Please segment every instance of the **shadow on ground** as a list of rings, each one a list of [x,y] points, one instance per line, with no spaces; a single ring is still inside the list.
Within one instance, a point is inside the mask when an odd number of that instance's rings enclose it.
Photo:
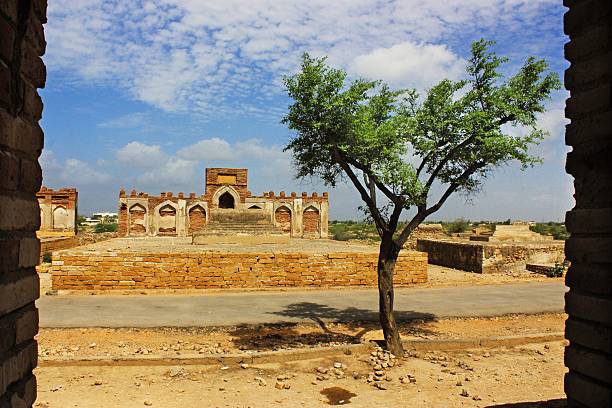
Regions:
[[[508,404],[496,405],[487,406],[487,408],[564,408],[568,406],[566,399],[556,399],[554,400],[542,401],[532,402],[512,403]]]
[[[301,302],[288,305],[284,310],[269,313],[289,318],[298,318],[302,320],[309,320],[318,326],[319,330],[305,330],[302,324],[292,322],[260,325],[256,326],[239,326],[233,333],[235,345],[240,348],[260,350],[276,350],[286,348],[323,345],[356,344],[360,343],[363,336],[367,331],[379,329],[378,320],[378,312],[353,307],[340,309],[321,304],[309,302]],[[436,319],[433,314],[410,311],[396,311],[395,315],[403,335],[412,334],[432,334],[421,326]]]

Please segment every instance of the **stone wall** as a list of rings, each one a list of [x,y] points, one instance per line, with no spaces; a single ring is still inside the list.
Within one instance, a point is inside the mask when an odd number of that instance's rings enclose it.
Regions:
[[[428,253],[429,263],[446,267],[479,273],[483,272],[482,266],[484,253],[482,245],[476,243],[460,242],[455,242],[444,240],[437,240],[419,239],[417,242],[417,250]]]
[[[612,155],[612,2],[608,0],[564,0],[569,9],[565,16],[565,31],[571,39],[565,46],[565,57],[571,64],[565,74],[565,85],[572,95],[566,102],[566,115],[572,122],[566,129],[566,143],[573,148],[567,158],[566,170],[574,177],[575,207],[566,214],[566,226],[571,235],[566,244],[566,255],[571,264],[566,276],[566,284],[570,289],[566,296],[566,337],[569,341],[564,358],[569,371],[564,380],[569,406],[612,407]]]
[[[62,232],[67,234],[76,234],[77,203],[78,199],[77,189],[73,188],[62,188],[58,190],[50,189],[43,186],[36,195],[39,203],[41,223],[40,231],[45,232]]]
[[[549,264],[560,263],[564,261],[563,247],[564,245],[562,241],[541,243],[492,243],[469,241],[435,240],[420,239],[417,242],[417,250],[427,253],[431,264],[478,273],[496,273],[508,271],[512,269],[525,269],[526,263],[538,263]]]
[[[55,252],[52,269],[52,288],[58,290],[164,289],[256,288],[260,287],[351,286],[376,286],[376,274],[377,254],[373,253],[340,252],[323,254],[301,253],[239,253],[210,251],[197,253],[191,252],[179,253],[173,252],[145,253],[78,250]],[[396,267],[395,283],[398,287],[427,281],[427,254],[406,251],[401,254]]]
[[[40,57],[46,50],[42,24],[46,21],[46,0],[0,0],[0,175],[0,271],[0,407],[30,407],[36,399],[36,381],[32,371],[37,363],[37,344],[34,338],[38,329],[38,312],[33,302],[39,297],[39,282],[35,268],[39,261],[40,245],[35,232],[40,227],[40,215],[36,192],[40,189],[42,176],[38,160],[43,147],[43,133],[38,123],[42,114],[42,102],[36,89],[44,86],[46,77],[45,67]]]

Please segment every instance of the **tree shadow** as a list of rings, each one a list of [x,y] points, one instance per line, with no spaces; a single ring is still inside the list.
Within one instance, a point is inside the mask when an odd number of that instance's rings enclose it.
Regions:
[[[250,326],[244,325],[237,328],[232,333],[236,346],[242,349],[259,350],[276,350],[286,348],[304,347],[322,345],[357,344],[361,343],[363,335],[369,331],[378,329],[378,312],[353,307],[338,309],[327,305],[309,302],[301,302],[288,305],[284,310],[268,313],[294,319],[309,320],[317,325],[321,330],[308,333],[298,329],[299,323],[291,322]],[[396,311],[395,315],[402,334],[432,334],[421,325],[436,319],[433,314],[410,311]],[[342,324],[342,330],[331,330],[337,324]]]
[[[488,405],[487,408],[564,408],[568,406],[566,399],[556,399],[554,400],[529,402],[513,403],[497,405]]]

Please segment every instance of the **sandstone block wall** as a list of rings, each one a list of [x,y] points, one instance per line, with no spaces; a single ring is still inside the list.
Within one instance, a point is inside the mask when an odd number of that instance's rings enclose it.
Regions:
[[[34,338],[38,330],[38,313],[34,303],[39,295],[39,282],[35,268],[39,261],[40,245],[35,232],[40,227],[40,215],[36,192],[40,189],[42,176],[38,159],[43,147],[43,133],[38,124],[42,114],[42,102],[36,89],[44,86],[46,73],[41,57],[45,50],[45,43],[42,24],[46,21],[46,0],[0,0],[0,252],[0,407],[30,407],[36,399],[36,379],[31,372],[37,363],[37,344]]]
[[[551,264],[564,262],[563,242],[537,243],[497,243],[497,244],[472,241],[463,241],[418,239],[417,244],[417,251],[427,252],[430,264],[438,265],[478,273],[494,273],[506,271],[510,268],[524,268],[527,262]]]
[[[612,2],[608,0],[564,0],[569,9],[565,16],[565,31],[571,40],[565,45],[565,57],[571,64],[565,73],[565,85],[572,95],[566,102],[566,116],[572,121],[566,128],[566,144],[573,148],[567,157],[566,170],[574,177],[575,207],[566,214],[566,226],[571,235],[566,244],[566,255],[571,264],[566,276],[566,284],[570,289],[566,296],[566,337],[570,343],[565,352],[565,362],[569,370],[565,378],[565,390],[571,407],[612,407],[612,37]]]
[[[52,276],[52,288],[56,290],[166,289],[254,288],[269,287],[293,287],[316,286],[326,287],[343,286],[376,286],[377,253],[342,252],[322,254],[290,253],[236,253],[211,251],[200,253],[146,253],[73,250],[56,252],[53,257]],[[396,286],[427,282],[427,254],[405,251],[398,260],[395,276]]]

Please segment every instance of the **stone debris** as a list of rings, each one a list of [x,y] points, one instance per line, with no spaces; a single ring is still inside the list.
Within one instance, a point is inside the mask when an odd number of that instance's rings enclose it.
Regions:
[[[258,376],[254,378],[258,385],[263,387],[267,386],[267,383],[265,379],[261,377]]]
[[[145,400],[144,403],[145,406],[151,406],[153,405],[152,401],[148,400]]]
[[[249,364],[245,363],[241,363],[243,364],[240,364],[240,366],[242,369],[246,369],[249,368]]]

